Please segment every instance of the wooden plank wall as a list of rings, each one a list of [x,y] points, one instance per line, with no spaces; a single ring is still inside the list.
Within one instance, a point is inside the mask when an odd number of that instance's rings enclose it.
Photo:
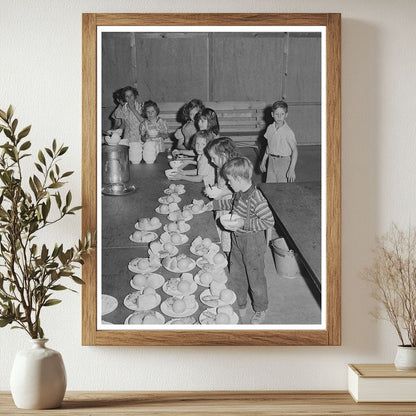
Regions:
[[[299,144],[321,144],[321,61],[320,57],[321,39],[316,34],[306,33],[166,33],[116,33],[108,32],[103,34],[102,45],[102,80],[103,130],[110,128],[109,116],[114,108],[112,94],[116,89],[129,85],[136,87],[139,92],[141,101],[151,99],[159,103],[174,102],[185,102],[192,98],[199,98],[205,101],[263,101],[271,105],[274,101],[283,98],[289,103],[288,123],[294,131]],[[270,122],[270,107],[265,106],[264,120]]]

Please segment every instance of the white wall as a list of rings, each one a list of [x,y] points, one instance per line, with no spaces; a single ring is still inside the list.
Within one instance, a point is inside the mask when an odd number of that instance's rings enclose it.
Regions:
[[[352,362],[392,362],[397,340],[390,326],[372,320],[368,313],[373,307],[368,286],[359,279],[359,272],[369,262],[375,235],[386,230],[392,219],[403,226],[416,219],[415,168],[416,143],[415,139],[416,89],[415,65],[416,53],[413,43],[416,36],[416,5],[414,1],[364,0],[260,0],[256,2],[245,0],[198,2],[191,0],[172,1],[92,0],[55,1],[51,0],[0,0],[0,108],[4,109],[12,102],[22,124],[33,124],[31,139],[35,149],[49,144],[54,137],[70,145],[69,155],[63,164],[77,172],[69,184],[79,203],[81,181],[81,12],[342,12],[342,328],[342,347],[203,347],[197,348],[175,347],[81,347],[81,300],[79,295],[66,293],[62,304],[45,311],[44,322],[51,347],[62,352],[68,373],[68,390],[99,390],[326,389],[346,389],[346,364]],[[27,335],[7,328],[0,330],[0,390],[7,390],[9,373],[16,350],[27,347]],[[52,243],[57,238],[68,244],[76,240],[80,233],[80,215],[46,237]]]

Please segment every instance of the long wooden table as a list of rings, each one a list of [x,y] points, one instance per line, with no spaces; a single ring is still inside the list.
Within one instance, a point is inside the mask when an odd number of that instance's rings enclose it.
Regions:
[[[40,411],[16,409],[9,392],[0,392],[0,415],[38,415],[59,416],[63,415],[80,416],[110,415],[115,416],[140,415],[158,415],[181,416],[188,415],[215,416],[235,415],[258,416],[325,416],[329,415],[350,416],[391,416],[412,415],[416,414],[414,403],[355,403],[351,396],[345,391],[242,391],[238,392],[222,391],[182,391],[160,392],[139,391],[121,392],[67,392],[61,408]]]
[[[136,291],[130,285],[130,280],[134,274],[128,270],[127,266],[130,260],[137,257],[148,257],[148,243],[134,243],[128,238],[135,230],[134,226],[138,218],[158,216],[163,225],[170,222],[166,215],[158,214],[155,210],[160,204],[157,199],[166,195],[162,192],[173,183],[181,183],[185,185],[186,193],[180,196],[182,200],[178,204],[180,208],[191,203],[193,199],[204,199],[208,201],[202,194],[203,183],[173,182],[168,180],[163,172],[170,167],[165,153],[160,153],[154,165],[142,163],[130,166],[130,185],[134,184],[136,188],[135,192],[121,196],[114,196],[102,195],[102,282],[102,293],[114,296],[118,301],[118,306],[116,310],[104,316],[103,321],[115,324],[123,324],[126,318],[133,312],[124,305],[123,300],[130,293]],[[194,259],[198,258],[189,251],[190,244],[196,236],[208,237],[215,242],[219,241],[212,211],[195,215],[188,223],[192,227],[186,234],[189,238],[188,242],[178,247],[180,253],[184,253]],[[163,267],[154,272],[162,275],[166,280],[180,275],[167,271]],[[207,306],[199,302],[199,307],[193,316],[197,319],[202,312]],[[161,288],[156,291],[162,296],[162,302],[169,297]],[[198,301],[200,294],[205,288],[199,286],[194,296]],[[163,227],[155,231],[159,236],[164,232]],[[191,272],[194,274],[200,269],[196,268]],[[167,321],[172,318],[166,316]],[[159,307],[154,310],[159,311]]]
[[[288,243],[289,248],[293,249],[298,253],[303,265],[309,273],[316,284],[320,289],[321,277],[321,182],[308,182],[296,183],[263,183],[259,186],[274,211],[276,215],[277,227],[283,235]]]

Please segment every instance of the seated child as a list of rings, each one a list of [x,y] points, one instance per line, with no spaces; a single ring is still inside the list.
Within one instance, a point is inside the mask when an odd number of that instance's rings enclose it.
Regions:
[[[142,141],[145,142],[148,140],[152,140],[157,142],[157,147],[159,153],[161,151],[162,139],[165,139],[169,137],[167,124],[163,119],[158,116],[160,112],[159,108],[155,102],[148,100],[143,105],[143,112],[145,119],[140,125],[140,132]]]
[[[221,137],[213,140],[208,143],[205,151],[209,157],[211,162],[216,168],[216,186],[212,187],[206,187],[204,191],[205,195],[212,199],[218,200],[221,199],[232,199],[232,192],[227,185],[225,180],[221,175],[221,169],[224,164],[235,157],[240,156],[237,151],[237,147],[232,139],[228,137]],[[223,251],[229,254],[231,247],[231,237],[230,232],[226,230],[221,226],[217,225],[217,229],[220,239]],[[228,212],[219,210],[215,214],[216,221],[223,214]]]
[[[195,115],[199,112],[204,109],[202,101],[198,99],[193,99],[183,107],[183,119],[187,122],[175,131],[174,136],[178,141],[176,147],[178,149],[189,149],[191,142],[192,137],[197,131],[195,124]]]
[[[198,130],[206,130],[214,136],[214,138],[218,137],[220,128],[219,125],[218,118],[216,113],[213,109],[209,108],[205,108],[196,114],[195,119],[195,123],[197,126]]]
[[[274,218],[267,201],[262,194],[252,183],[253,166],[249,159],[242,157],[237,157],[225,163],[221,170],[222,175],[235,193],[232,200],[215,200],[207,204],[207,208],[231,210],[231,214],[236,214],[240,217],[233,226],[225,226],[231,233],[230,272],[229,286],[236,294],[241,316],[245,316],[248,293],[250,292],[252,299],[252,305],[255,312],[251,319],[251,324],[260,324],[264,323],[268,306],[267,284],[264,272],[264,255],[267,248],[264,231],[274,225]]]
[[[294,182],[296,178],[295,172],[295,168],[298,156],[297,145],[294,133],[285,121],[288,114],[288,105],[283,101],[277,101],[272,106],[272,110],[271,114],[274,120],[268,127],[264,136],[268,143],[260,167],[261,172],[266,172],[266,163],[268,159],[266,183],[290,182]]]
[[[208,159],[204,152],[205,147],[212,137],[211,134],[204,130],[205,131],[198,131],[193,138],[193,146],[197,156],[197,160],[185,162],[180,166],[176,175],[171,180],[183,180],[193,182],[202,182],[203,180],[205,186],[209,186],[215,184],[215,168],[210,164]],[[189,164],[197,165],[197,169],[186,170],[182,169]]]
[[[209,108],[205,108],[198,112],[195,116],[195,123],[199,131],[207,131],[210,135],[212,139],[218,138],[219,128],[218,119],[215,111]],[[185,155],[193,156],[194,154],[193,150],[174,149],[172,153],[174,157],[175,156],[180,154]]]

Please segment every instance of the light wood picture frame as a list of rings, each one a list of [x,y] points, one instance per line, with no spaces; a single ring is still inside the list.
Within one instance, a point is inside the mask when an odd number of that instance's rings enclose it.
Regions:
[[[215,26],[234,27],[324,27],[326,57],[322,64],[326,79],[326,90],[322,97],[325,124],[322,128],[326,146],[322,163],[325,167],[322,179],[326,184],[326,201],[322,201],[325,215],[324,248],[326,262],[321,265],[326,277],[322,300],[325,326],[321,329],[263,329],[259,326],[251,330],[179,329],[147,330],[99,329],[97,302],[97,252],[86,259],[82,273],[85,284],[82,291],[82,345],[106,345],[181,346],[232,346],[249,345],[270,346],[274,345],[291,346],[312,345],[318,346],[341,345],[341,145],[341,15],[336,13],[304,14],[114,14],[89,13],[82,16],[82,162],[83,169],[82,190],[82,233],[97,229],[97,196],[102,196],[97,184],[97,148],[97,88],[97,28],[102,27],[130,26],[135,27],[158,26],[169,27],[180,26],[191,32],[193,27]]]

